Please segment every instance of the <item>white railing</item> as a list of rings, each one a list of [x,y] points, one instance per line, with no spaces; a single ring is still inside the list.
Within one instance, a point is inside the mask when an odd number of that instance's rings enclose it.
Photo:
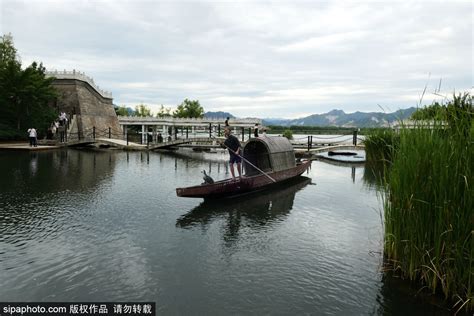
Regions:
[[[106,98],[112,98],[112,93],[104,90],[100,89],[98,85],[95,84],[93,79],[85,74],[75,70],[69,71],[64,70],[62,71],[55,70],[53,71],[46,71],[46,73],[45,73],[47,77],[54,77],[58,79],[73,79],[82,81],[87,83],[92,87],[102,96]]]
[[[181,118],[165,117],[161,118],[153,117],[127,116],[118,116],[119,124],[149,124],[151,123],[159,125],[161,124],[168,125],[178,125],[182,124],[187,125],[206,125],[210,124],[215,125],[221,124],[223,128],[225,119],[221,118]],[[233,119],[229,120],[229,124],[234,127],[235,126],[247,126],[252,127],[256,124],[262,125],[262,120],[257,118],[245,118],[241,119]]]

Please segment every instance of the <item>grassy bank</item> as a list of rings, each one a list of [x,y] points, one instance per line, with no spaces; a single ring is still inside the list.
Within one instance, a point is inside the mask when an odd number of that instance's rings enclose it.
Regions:
[[[471,97],[462,99],[461,95],[453,100],[443,120],[435,121],[429,128],[421,122],[412,129],[402,129],[397,137],[390,131],[377,133],[368,136],[366,142],[367,156],[375,160],[383,159],[387,168],[383,181],[385,193],[384,209],[385,237],[384,252],[387,268],[404,278],[420,282],[434,293],[441,293],[453,303],[453,311],[461,309],[474,310],[474,238],[473,234],[474,214],[473,163],[472,158],[474,154]]]

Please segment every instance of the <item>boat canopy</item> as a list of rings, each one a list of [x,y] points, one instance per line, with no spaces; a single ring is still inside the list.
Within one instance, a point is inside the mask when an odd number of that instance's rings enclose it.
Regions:
[[[295,156],[293,147],[287,138],[279,136],[277,137],[270,137],[262,136],[264,137],[251,138],[244,147],[243,152],[243,157],[264,172],[274,172],[288,169],[296,166],[295,160]],[[244,160],[243,163],[246,176],[251,176],[261,174],[260,172]]]

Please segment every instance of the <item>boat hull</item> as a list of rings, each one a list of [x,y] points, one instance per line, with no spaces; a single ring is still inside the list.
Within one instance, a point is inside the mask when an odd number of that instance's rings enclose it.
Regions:
[[[262,174],[248,177],[244,176],[239,180],[228,179],[226,180],[218,181],[212,184],[204,184],[196,186],[181,188],[176,189],[177,196],[183,197],[202,198],[216,198],[233,196],[263,189],[273,184],[280,183],[298,176],[305,172],[311,165],[311,159],[298,164],[292,168],[267,174],[276,181],[274,182],[267,176]]]

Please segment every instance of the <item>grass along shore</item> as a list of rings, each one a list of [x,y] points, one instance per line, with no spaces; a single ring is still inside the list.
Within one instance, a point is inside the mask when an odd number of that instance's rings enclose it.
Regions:
[[[452,304],[454,312],[474,309],[474,199],[473,178],[474,136],[472,102],[471,95],[455,97],[448,105],[444,120],[436,120],[429,128],[422,121],[413,128],[402,128],[398,134],[389,130],[375,132],[367,136],[365,142],[368,161],[374,163],[382,161],[386,169],[383,173],[384,221],[385,230],[384,253],[386,268],[404,278],[419,282],[434,293],[442,293]]]

